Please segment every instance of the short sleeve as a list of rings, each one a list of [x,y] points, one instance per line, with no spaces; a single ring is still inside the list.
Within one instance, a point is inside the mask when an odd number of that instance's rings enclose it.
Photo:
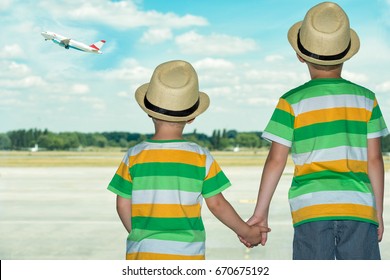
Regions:
[[[284,99],[280,98],[278,103],[268,124],[262,134],[262,138],[279,143],[288,147],[292,146],[294,127],[295,118],[293,109],[291,105]]]
[[[368,122],[367,127],[368,135],[367,133],[367,138],[374,138],[383,137],[389,134],[386,124],[383,117],[378,103],[376,99],[374,101],[374,105],[371,116],[370,120]]]
[[[126,198],[130,199],[132,196],[132,180],[129,169],[129,157],[128,152],[124,157],[115,174],[109,184],[107,189],[120,196]]]
[[[224,190],[228,188],[231,184],[229,180],[224,173],[218,164],[211,155],[207,155],[208,160],[211,160],[211,164],[206,169],[206,177],[204,181],[202,190],[202,194],[204,198],[208,198],[220,193]]]

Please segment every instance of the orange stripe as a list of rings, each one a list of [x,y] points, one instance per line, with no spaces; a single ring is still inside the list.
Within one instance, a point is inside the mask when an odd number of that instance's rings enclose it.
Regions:
[[[139,163],[152,162],[175,162],[194,165],[195,166],[199,166],[201,167],[205,165],[206,155],[202,155],[194,152],[177,150],[145,150],[140,153],[134,156],[130,156],[130,167],[134,165]]]
[[[375,221],[377,221],[376,216],[376,212],[374,208],[369,206],[353,204],[324,204],[320,205],[317,205],[305,207],[299,210],[292,212],[293,224],[298,223],[304,220],[322,217],[345,216],[358,217]]]
[[[351,160],[334,160],[336,161],[317,162],[313,162],[313,163],[296,166],[295,171],[295,176],[300,176],[317,172],[325,171],[326,170],[330,170],[338,172],[351,172],[349,171],[357,172],[368,173],[367,167],[367,163],[365,161]]]
[[[187,217],[190,218],[196,217],[200,217],[201,213],[201,207],[199,204],[191,205],[167,204],[132,204],[132,210],[133,216],[149,217],[166,218],[172,217],[175,218]]]
[[[180,255],[167,254],[149,253],[137,252],[139,253],[136,253],[126,254],[126,260],[202,260],[206,259],[204,255],[196,255],[192,256]]]
[[[128,181],[132,182],[132,180],[129,173],[129,167],[123,162],[122,161],[116,172],[116,174],[117,174],[123,178],[124,179]]]
[[[309,125],[316,123],[327,122],[338,120],[363,121],[366,122],[370,112],[365,109],[361,108],[332,108],[330,109],[326,109],[316,110],[300,114],[295,120],[295,127],[297,128]]]
[[[209,172],[206,178],[205,177],[205,182],[208,179],[213,177],[217,175],[221,170],[220,166],[215,162],[217,161],[213,161],[213,163],[211,164]]]
[[[290,104],[284,99],[280,99],[277,105],[277,108],[281,110],[285,111],[291,114],[292,115],[294,115],[294,113],[292,109]]]

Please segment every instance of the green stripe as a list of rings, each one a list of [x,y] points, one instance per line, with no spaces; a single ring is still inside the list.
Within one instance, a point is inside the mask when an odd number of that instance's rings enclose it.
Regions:
[[[232,183],[228,182],[226,184],[217,189],[206,194],[203,194],[204,199],[205,198],[208,198],[213,196],[224,191],[226,189],[232,185],[230,184]]]
[[[384,120],[383,117],[379,117],[381,118],[375,119],[370,121],[368,125],[368,133],[372,133],[379,132],[386,128],[386,125]]]
[[[294,227],[310,222],[323,221],[344,220],[348,220],[364,222],[371,223],[377,226],[378,226],[378,223],[376,221],[359,217],[351,216],[329,216],[327,217],[322,217],[307,219],[297,223],[293,224]]]
[[[295,117],[288,112],[285,111],[280,109],[276,108],[271,118],[271,120],[275,121],[275,122],[279,123],[288,127],[292,127],[294,123]]]
[[[291,127],[288,127],[272,120],[270,120],[266,128],[265,127],[265,131],[282,138],[287,140],[292,142],[293,130]]]
[[[131,233],[127,239],[131,241],[137,242],[143,239],[152,238],[150,239],[167,240],[172,240],[182,242],[205,242],[205,231],[193,230],[178,230],[166,232],[155,231],[149,230],[139,229],[135,228],[137,229],[132,229]]]
[[[196,192],[200,193],[202,189],[203,180],[200,180],[189,178],[174,176],[151,176],[145,177],[135,177],[133,180],[133,190],[176,190],[192,192]]]
[[[378,107],[378,105],[374,107],[372,112],[371,119],[371,120],[378,119],[383,116],[382,115],[379,105]]]
[[[113,187],[114,186],[109,185],[107,189],[120,196],[125,198],[130,199],[132,198],[132,195],[127,194],[120,191]]]
[[[220,192],[221,189],[226,189],[230,184],[230,182],[226,176],[222,171],[219,171],[215,176],[208,179],[204,181],[202,193],[203,196],[207,198]]]
[[[338,133],[345,133],[343,132],[354,134],[362,134],[367,135],[367,122],[352,121],[344,120],[340,120],[336,121],[329,122],[319,123],[295,129],[294,136],[294,141],[299,141],[308,139],[320,136],[331,135]]]
[[[347,191],[356,191],[366,193],[372,193],[371,189],[372,189],[368,176],[364,173],[356,173],[350,172],[340,173],[336,173],[329,171],[322,171],[314,173],[301,176],[294,177],[291,187],[289,191],[289,198],[294,198],[298,196],[310,193],[322,191],[336,191],[340,190]]]
[[[205,176],[205,167],[201,167],[187,164],[179,163],[154,162],[153,162],[149,163],[142,163],[134,165],[130,169],[130,173],[132,174],[132,178],[140,177],[145,176],[177,176],[195,179],[203,180]]]
[[[330,148],[344,146],[367,148],[367,139],[366,135],[360,134],[340,133],[336,133],[338,134],[334,134],[312,138],[294,142],[292,149],[292,154],[297,154],[311,152],[315,150],[327,149]]]
[[[130,195],[131,195],[132,191],[132,183],[126,180],[117,174],[116,173],[109,184],[110,187],[115,189],[121,193],[123,194]]]
[[[363,96],[369,99],[374,100],[374,95],[372,92],[365,88],[345,80],[341,79],[314,79],[286,93],[286,94],[281,97],[285,99],[291,104],[295,104],[307,98],[319,97],[329,95],[349,95]],[[294,94],[299,91],[299,94]]]
[[[202,231],[204,230],[204,226],[202,221],[200,217],[192,218],[166,218],[144,217],[132,217],[132,228],[160,231],[193,230],[197,230]]]

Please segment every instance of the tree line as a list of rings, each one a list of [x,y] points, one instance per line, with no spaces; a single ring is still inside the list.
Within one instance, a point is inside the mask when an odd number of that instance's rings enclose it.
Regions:
[[[102,148],[111,147],[128,148],[138,143],[150,138],[154,134],[145,134],[125,132],[110,132],[94,133],[72,132],[63,132],[55,133],[48,130],[30,129],[23,129],[10,131],[6,133],[0,133],[0,150],[25,150],[38,145],[39,149],[52,150],[75,150],[87,147],[95,147]],[[183,134],[185,139],[199,144],[211,150],[225,150],[237,148],[249,148],[256,149],[269,146],[269,142],[265,141],[261,136],[262,132],[239,132],[235,130],[229,130],[224,129],[220,130],[214,130],[210,136],[203,133],[199,133],[195,130],[191,133]],[[382,140],[382,148],[383,152],[390,152],[390,134]]]
[[[152,137],[153,134],[147,134],[124,132],[110,132],[94,133],[72,132],[62,132],[56,133],[48,130],[32,129],[21,129],[11,131],[4,133],[0,133],[0,150],[25,150],[38,145],[39,149],[52,150],[75,150],[87,147],[96,147],[101,148],[112,147],[127,148]],[[210,136],[203,133],[199,133],[195,130],[191,133],[184,134],[184,139],[195,142],[211,150],[220,150],[233,149],[238,147],[255,148],[267,147],[269,143],[261,138],[261,132],[239,132],[235,130],[214,130]]]

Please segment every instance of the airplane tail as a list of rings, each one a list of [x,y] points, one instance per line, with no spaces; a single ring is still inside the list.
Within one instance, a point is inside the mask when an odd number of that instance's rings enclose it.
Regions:
[[[90,45],[90,47],[96,50],[97,51],[98,51],[102,48],[106,41],[105,40],[101,40],[95,43]]]

